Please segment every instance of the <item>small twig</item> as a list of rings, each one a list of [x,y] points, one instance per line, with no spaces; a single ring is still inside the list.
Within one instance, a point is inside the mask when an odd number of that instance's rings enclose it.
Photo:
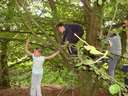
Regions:
[[[115,6],[115,10],[112,20],[113,22],[115,18],[118,10],[119,1],[118,3],[118,0]],[[108,32],[110,32],[112,28],[112,23],[108,31],[107,37],[111,34]]]

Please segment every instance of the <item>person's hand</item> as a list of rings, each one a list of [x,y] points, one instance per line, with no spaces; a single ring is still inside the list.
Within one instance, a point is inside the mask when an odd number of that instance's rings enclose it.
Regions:
[[[65,41],[63,47],[64,45],[64,47],[69,45],[69,41]]]
[[[65,43],[64,45],[60,45],[58,50],[60,50],[60,51],[64,49],[67,45]]]
[[[63,50],[64,46],[65,45],[60,45],[62,46],[59,46],[58,50],[60,51]]]

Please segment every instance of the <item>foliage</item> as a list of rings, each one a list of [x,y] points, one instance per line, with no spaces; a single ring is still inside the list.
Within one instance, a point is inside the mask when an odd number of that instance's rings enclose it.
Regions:
[[[26,35],[27,34],[28,34],[31,42],[31,49],[33,49],[38,46],[42,48],[43,50],[43,55],[47,55],[57,49],[59,45],[56,41],[56,33],[54,29],[55,25],[53,23],[57,18],[57,22],[62,21],[60,22],[71,23],[78,23],[83,25],[84,29],[86,29],[84,25],[86,25],[85,20],[85,16],[88,16],[88,14],[84,13],[84,8],[81,1],[75,0],[52,0],[55,1],[56,11],[56,18],[54,15],[48,0],[1,0],[0,3],[0,41],[3,40],[7,40],[9,41],[8,48],[8,63],[11,82],[12,87],[13,86],[17,85],[19,86],[23,86],[30,85],[31,67],[31,58],[27,57],[26,56],[24,50],[24,46]],[[98,67],[97,60],[100,61],[98,58],[103,57],[101,56],[106,57],[106,53],[104,56],[105,51],[104,53],[101,47],[102,52],[96,49],[94,46],[87,44],[83,47],[83,43],[81,42],[80,42],[76,45],[79,51],[78,58],[77,56],[74,60],[75,64],[72,66],[79,68],[75,70],[87,70],[88,66],[89,64],[91,70],[97,74],[99,79],[103,78],[105,80],[110,78],[106,72],[108,66],[106,63],[102,65],[98,70],[97,65]],[[47,61],[44,66],[44,76],[43,83],[46,84],[53,84],[72,85],[76,84],[77,80],[77,75],[74,71],[74,69],[69,70],[66,66],[63,56],[59,56],[54,59],[50,61]],[[111,22],[115,24],[121,23],[127,15],[128,11],[128,0],[91,0],[90,7],[94,7],[95,4],[103,7],[103,16],[101,16],[103,20],[102,25],[101,24],[103,33],[106,29],[108,33],[110,28],[106,27],[106,23]],[[123,82],[122,78],[126,75],[119,70],[117,70],[117,72],[116,81]],[[122,59],[120,64],[128,63],[128,61]],[[92,56],[96,55],[95,59],[90,58],[90,52]],[[99,14],[97,10],[99,10],[94,8],[94,12],[95,11]],[[122,31],[122,29],[117,29],[117,31]],[[86,39],[86,34],[82,37]],[[100,38],[103,38],[102,34]],[[105,45],[104,41],[102,44]],[[104,47],[106,51],[106,49],[108,48]],[[115,9],[117,9],[116,13]],[[85,50],[87,51],[89,52],[85,52]],[[87,53],[86,55],[84,54]]]

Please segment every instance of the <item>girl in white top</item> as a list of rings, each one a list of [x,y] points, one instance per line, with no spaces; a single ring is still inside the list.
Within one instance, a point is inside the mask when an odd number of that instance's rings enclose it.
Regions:
[[[58,54],[59,54],[59,51],[58,51],[53,54],[49,56],[41,56],[41,49],[39,48],[34,49],[34,52],[32,53],[28,50],[29,40],[26,41],[25,49],[26,53],[31,56],[32,56],[33,61],[32,72],[31,88],[30,92],[30,96],[42,96],[41,89],[41,83],[43,72],[43,65],[44,61],[48,59],[52,59],[54,57]]]

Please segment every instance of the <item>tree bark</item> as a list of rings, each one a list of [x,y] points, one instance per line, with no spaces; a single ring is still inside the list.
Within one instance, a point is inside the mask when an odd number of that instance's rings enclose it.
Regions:
[[[9,69],[7,61],[8,57],[7,53],[8,45],[8,41],[6,40],[1,40],[0,44],[1,42],[1,49],[0,47],[1,51],[0,54],[1,52],[0,57],[0,88],[6,88],[10,87],[9,73]]]
[[[101,29],[102,19],[103,9],[102,11],[103,7],[102,9],[103,6],[100,6],[96,4],[92,7],[90,4],[90,0],[80,0],[83,2],[84,6],[83,9],[84,7],[85,13],[85,22],[86,34],[87,32],[86,36],[86,40],[90,45],[94,46],[98,49],[100,49],[100,41],[98,37],[100,35]],[[88,70],[86,71],[82,71],[78,74],[80,75],[79,78],[80,92],[80,96],[96,96],[96,94],[98,91],[100,87],[99,84],[99,80],[98,82],[97,77],[94,72]]]
[[[103,6],[104,5],[100,6],[96,3],[97,4],[94,4],[93,8],[90,4],[90,0],[80,0],[83,2],[84,6],[83,9],[84,7],[85,13],[85,27],[87,35],[86,33],[86,39],[88,43],[96,47],[96,48],[100,48],[100,43],[99,38],[101,30],[102,19],[103,11]]]
[[[92,90],[93,86],[93,82],[92,79],[93,81],[91,72],[84,71],[80,71],[79,76],[79,86],[80,92],[80,96],[92,96],[92,93],[94,93],[89,91]]]
[[[122,55],[124,55],[125,51],[126,53],[127,41],[127,35],[125,31],[122,31],[120,34],[121,38],[122,50]]]
[[[121,37],[122,49],[122,55],[124,55],[127,51],[127,44],[128,34],[127,30],[128,32],[128,19],[124,20],[125,25],[124,23],[123,25],[124,29],[125,30],[120,33]]]
[[[86,26],[86,30],[87,34],[86,39],[88,43],[96,47],[96,48],[100,48],[100,42],[98,36],[100,35],[100,31],[101,27],[100,29],[101,26],[99,18],[97,17],[93,14],[91,14],[86,22],[88,22],[86,24],[90,26]]]

